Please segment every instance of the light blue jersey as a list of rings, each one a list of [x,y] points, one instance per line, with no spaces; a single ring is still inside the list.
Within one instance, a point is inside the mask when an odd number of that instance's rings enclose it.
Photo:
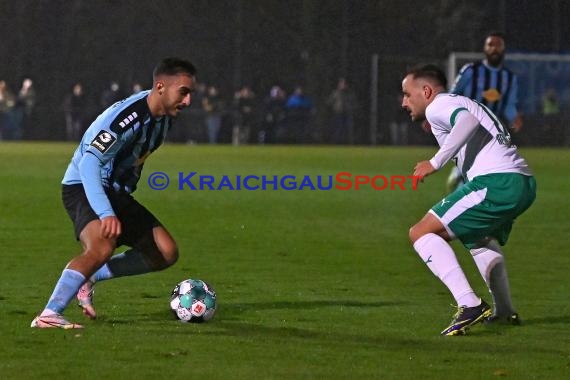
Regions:
[[[146,90],[133,95],[128,98],[116,103],[100,114],[87,130],[73,156],[62,181],[64,185],[82,184],[84,188],[91,207],[100,218],[115,215],[105,191],[109,189],[130,193],[135,191],[146,158],[162,144],[172,124],[170,117],[153,118],[147,103],[147,98],[150,91]]]

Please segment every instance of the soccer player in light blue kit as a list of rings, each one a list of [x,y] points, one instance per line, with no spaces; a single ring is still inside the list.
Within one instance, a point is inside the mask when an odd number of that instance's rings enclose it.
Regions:
[[[457,302],[458,310],[449,326],[442,331],[441,335],[463,335],[469,327],[483,321],[492,315],[491,307],[473,291],[448,241],[458,238],[470,252],[493,297],[496,318],[509,319],[512,306],[503,304],[510,298],[503,254],[500,247],[507,241],[515,219],[531,206],[536,196],[536,182],[526,161],[519,155],[515,146],[511,144],[510,134],[495,115],[485,105],[463,96],[445,93],[447,81],[442,71],[434,65],[423,65],[409,70],[402,82],[403,101],[402,105],[410,114],[413,121],[427,120],[441,149],[430,159],[416,163],[413,174],[423,179],[441,168],[454,157],[467,182],[431,208],[422,219],[410,229],[409,236],[414,248],[428,267],[448,288]]]
[[[146,158],[162,144],[173,122],[181,110],[189,106],[196,79],[196,70],[191,62],[177,58],[165,58],[154,68],[152,89],[140,92],[109,107],[89,127],[76,150],[64,176],[62,194],[63,203],[74,225],[76,237],[82,244],[83,252],[71,260],[64,269],[44,310],[31,322],[31,327],[72,329],[84,327],[66,320],[63,315],[64,310],[76,295],[85,315],[93,320],[97,317],[92,301],[94,282],[113,278],[141,274],[164,269],[174,264],[178,257],[178,248],[171,235],[155,216],[130,195],[135,191]],[[123,244],[132,248],[124,252],[113,256],[115,248]]]

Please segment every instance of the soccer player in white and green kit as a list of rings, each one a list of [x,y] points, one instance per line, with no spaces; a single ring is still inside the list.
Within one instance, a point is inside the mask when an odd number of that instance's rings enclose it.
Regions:
[[[457,302],[458,310],[449,326],[442,331],[441,335],[463,335],[470,326],[486,320],[518,323],[518,317],[511,303],[508,279],[500,246],[505,244],[515,219],[531,206],[536,196],[536,183],[526,162],[518,153],[516,147],[512,145],[509,133],[496,116],[485,106],[464,96],[446,93],[447,81],[444,72],[435,65],[422,65],[410,69],[402,81],[403,100],[402,105],[409,113],[413,121],[427,120],[440,148],[431,159],[417,163],[413,173],[422,179],[440,169],[450,160],[455,160],[467,182],[431,208],[425,216],[409,230],[409,235],[414,248],[433,273],[446,285]],[[448,241],[458,238],[470,252],[493,297],[493,312],[487,303],[476,295],[467,280]]]

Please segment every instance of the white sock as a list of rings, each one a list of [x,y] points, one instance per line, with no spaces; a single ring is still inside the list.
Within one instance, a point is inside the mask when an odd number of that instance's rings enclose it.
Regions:
[[[470,250],[470,251],[479,270],[488,287],[493,299],[494,311],[494,315],[507,316],[515,312],[512,303],[510,292],[510,287],[503,255],[499,246],[495,241],[492,241],[484,247]]]
[[[454,252],[449,244],[437,234],[429,233],[418,239],[414,244],[414,248],[422,259],[434,274],[445,284],[452,294],[459,306],[473,307],[480,305],[481,299],[476,296],[468,282],[466,277],[458,262]]]

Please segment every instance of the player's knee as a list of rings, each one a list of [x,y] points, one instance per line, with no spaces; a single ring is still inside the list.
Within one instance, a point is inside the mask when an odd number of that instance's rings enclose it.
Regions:
[[[450,234],[442,223],[435,217],[429,213],[409,229],[409,238],[412,244],[424,236],[430,234],[435,234],[447,241],[451,240],[456,237],[450,235]]]
[[[414,244],[423,234],[419,225],[417,224],[409,228],[409,238],[411,243]]]
[[[90,245],[86,247],[83,254],[88,257],[95,262],[100,265],[104,263],[110,259],[114,251],[115,247],[111,242],[103,241],[98,244]]]
[[[165,266],[166,267],[167,267],[171,266],[177,262],[179,255],[178,247],[177,246],[175,242],[173,240],[172,244],[170,244],[165,247],[161,247],[161,254],[163,258]]]
[[[157,249],[162,262],[163,269],[172,265],[178,260],[179,254],[178,248],[176,242],[166,230],[162,228],[157,228],[153,233],[153,238],[152,245]]]
[[[169,248],[161,247],[159,250],[156,246],[151,248],[141,249],[141,251],[145,258],[145,260],[151,271],[160,271],[165,269],[173,265],[177,261],[178,257],[178,251],[176,246],[170,247]]]

